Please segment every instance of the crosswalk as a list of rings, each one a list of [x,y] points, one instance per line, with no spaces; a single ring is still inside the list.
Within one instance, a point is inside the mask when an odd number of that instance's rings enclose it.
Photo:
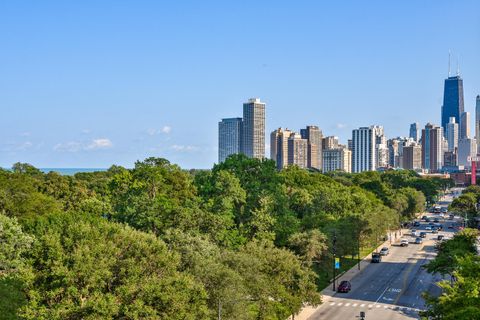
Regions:
[[[355,307],[373,309],[388,309],[398,311],[416,312],[425,311],[417,308],[413,308],[407,307],[394,305],[376,304],[354,303],[335,302],[331,302],[330,301],[329,306],[334,307]]]

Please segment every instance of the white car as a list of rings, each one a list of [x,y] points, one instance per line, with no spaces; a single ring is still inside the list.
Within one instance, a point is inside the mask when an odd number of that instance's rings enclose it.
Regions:
[[[406,239],[401,239],[400,246],[404,247],[402,246],[407,246],[409,245],[409,241]]]
[[[413,229],[411,231],[411,236],[415,237],[417,234],[417,230]]]
[[[425,230],[432,230],[432,227],[430,226],[426,226]]]

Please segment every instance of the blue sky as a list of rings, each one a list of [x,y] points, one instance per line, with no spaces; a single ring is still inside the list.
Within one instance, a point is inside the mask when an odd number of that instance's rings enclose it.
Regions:
[[[223,117],[241,116],[243,102],[252,97],[259,97],[267,103],[267,133],[279,126],[298,130],[306,125],[319,125],[326,135],[338,135],[345,143],[353,128],[373,124],[383,125],[388,136],[408,135],[408,125],[415,121],[440,123],[443,81],[447,74],[448,51],[452,51],[454,71],[458,55],[465,89],[465,109],[474,115],[475,96],[480,93],[480,1],[474,1],[198,1],[12,1],[0,1],[0,109],[2,117],[0,129],[0,166],[9,167],[16,161],[28,162],[38,167],[106,167],[115,164],[131,167],[136,160],[152,156],[164,157],[185,168],[210,168],[217,159],[217,123]]]

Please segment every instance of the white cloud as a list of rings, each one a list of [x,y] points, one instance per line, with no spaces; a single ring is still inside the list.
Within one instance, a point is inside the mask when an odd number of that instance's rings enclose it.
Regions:
[[[56,151],[60,151],[75,152],[82,151],[95,150],[111,148],[113,144],[110,139],[106,138],[101,138],[97,139],[94,139],[90,141],[86,142],[72,141],[63,143],[59,143],[55,145],[53,149]]]
[[[164,126],[161,130],[162,133],[168,134],[170,133],[172,128],[169,126]]]
[[[70,141],[70,142],[56,144],[53,148],[56,151],[60,151],[77,152],[81,150],[82,148],[82,144],[79,142],[74,141]]]
[[[172,128],[169,126],[165,126],[160,129],[151,128],[147,130],[147,134],[151,136],[162,134],[166,134],[167,135],[171,132]]]
[[[106,138],[98,138],[100,139],[95,139],[89,143],[86,147],[87,150],[100,149],[105,149],[110,148],[114,145],[113,144],[110,139]]]
[[[177,152],[191,152],[199,150],[199,148],[195,146],[187,145],[175,145],[177,144],[173,145],[172,144],[171,149],[172,149]]]

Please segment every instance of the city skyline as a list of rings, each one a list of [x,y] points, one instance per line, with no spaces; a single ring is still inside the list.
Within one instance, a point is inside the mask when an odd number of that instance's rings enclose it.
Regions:
[[[408,127],[412,122],[440,124],[439,108],[442,104],[444,80],[447,76],[448,52],[452,51],[452,66],[458,59],[464,84],[464,108],[474,117],[476,97],[480,92],[480,76],[478,31],[480,23],[476,17],[480,4],[473,2],[458,4],[441,1],[419,4],[413,1],[386,5],[351,3],[347,5],[307,3],[275,5],[264,3],[245,6],[216,2],[200,5],[146,3],[142,5],[128,1],[119,5],[109,1],[81,6],[52,0],[47,4],[10,2],[0,4],[0,28],[13,31],[1,33],[0,40],[8,50],[0,52],[3,76],[0,80],[0,110],[7,120],[0,128],[0,167],[9,167],[16,162],[27,162],[39,167],[106,167],[115,164],[132,167],[135,161],[152,156],[165,158],[185,168],[210,168],[218,159],[217,123],[219,119],[238,116],[238,108],[247,97],[258,96],[268,105],[265,134],[281,126],[299,130],[307,125],[317,125],[327,136],[336,136],[346,144],[354,128],[376,124],[384,125],[386,137],[409,136]],[[262,16],[264,24],[252,26],[244,24],[246,16]],[[464,22],[461,27],[444,22],[458,19]],[[248,51],[247,45],[261,49]]]

